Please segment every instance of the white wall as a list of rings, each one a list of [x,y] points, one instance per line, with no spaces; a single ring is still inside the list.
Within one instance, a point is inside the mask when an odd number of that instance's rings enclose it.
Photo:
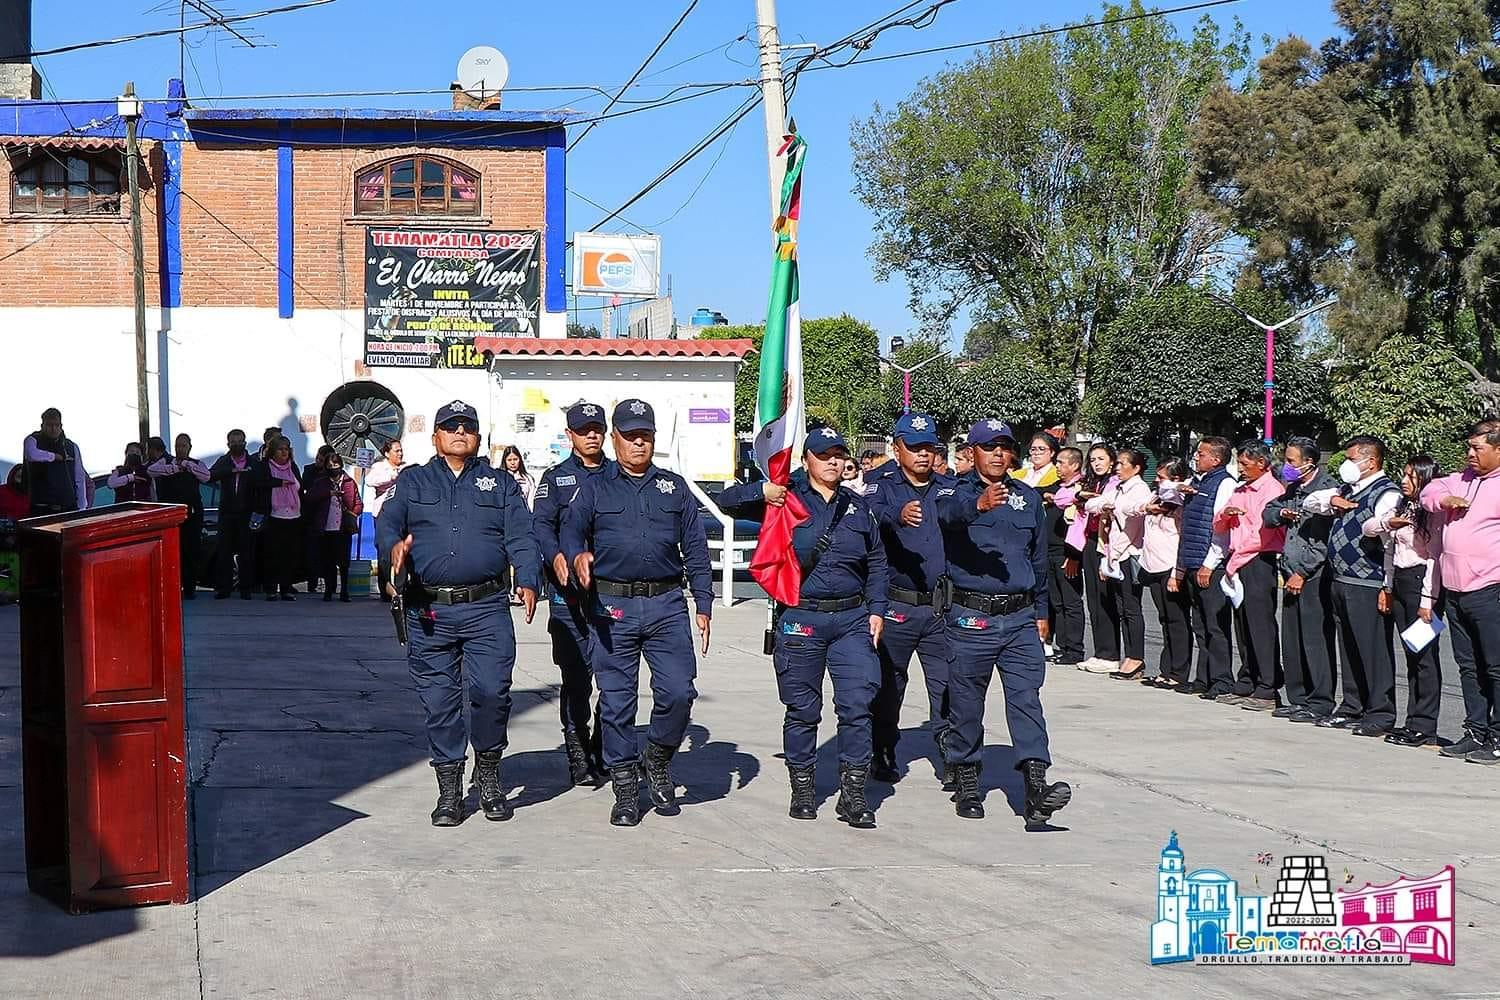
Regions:
[[[324,439],[316,421],[330,391],[356,378],[355,365],[363,356],[363,316],[360,311],[302,310],[286,321],[269,309],[187,308],[170,312],[171,329],[162,332],[157,311],[148,314],[148,362],[152,431],[169,440],[177,433],[189,432],[201,457],[223,453],[225,432],[239,426],[257,443],[265,426],[276,423],[292,440],[298,459],[306,462]],[[610,409],[620,399],[639,395],[657,408],[661,462],[669,466],[680,434],[692,478],[729,478],[734,470],[733,424],[689,424],[689,407],[733,411],[734,363],[730,360],[523,358],[500,364],[498,385],[487,372],[416,369],[373,369],[369,377],[398,395],[408,419],[407,459],[424,462],[430,455],[430,421],[438,406],[459,397],[479,408],[484,429],[500,443],[517,443],[537,472],[554,462],[552,446],[562,441],[562,408],[584,396]],[[40,411],[51,405],[63,410],[66,433],[79,444],[90,472],[104,473],[120,462],[124,444],[136,436],[136,391],[132,310],[128,308],[0,309],[0,337],[7,361],[8,391],[0,395],[0,467],[19,461],[23,437],[38,427]],[[515,432],[517,411],[536,414],[536,430],[528,435]],[[565,314],[544,314],[543,328],[565,322]],[[166,344],[164,374],[158,345]]]

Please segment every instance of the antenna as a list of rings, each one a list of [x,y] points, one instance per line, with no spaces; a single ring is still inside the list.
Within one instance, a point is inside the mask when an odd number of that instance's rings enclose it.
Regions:
[[[481,101],[500,93],[508,79],[508,62],[498,49],[491,46],[475,46],[463,54],[458,65],[457,78],[462,89],[472,97]]]

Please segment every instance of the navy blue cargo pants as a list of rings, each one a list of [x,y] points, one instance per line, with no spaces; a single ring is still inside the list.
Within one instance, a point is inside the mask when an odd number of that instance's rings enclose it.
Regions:
[[[932,606],[916,606],[892,600],[886,615],[879,648],[881,667],[881,685],[874,704],[874,743],[876,747],[894,749],[900,740],[900,715],[908,682],[909,668],[914,654],[920,658],[929,704],[929,723],[935,739],[941,747],[949,717],[948,690],[951,650],[942,615]]]
[[[599,709],[602,737],[603,763],[610,768],[628,765],[640,757],[636,728],[640,663],[643,656],[649,666],[653,705],[647,737],[650,742],[677,749],[685,736],[692,704],[697,695],[694,685],[697,664],[686,602],[681,590],[652,597],[597,596],[591,599],[593,635],[588,651],[599,693]]]
[[[506,730],[512,702],[510,693],[516,652],[515,637],[507,594],[500,593],[472,603],[407,609],[409,667],[425,713],[431,760],[434,765],[464,761],[469,742],[479,753],[506,747]],[[466,739],[463,700],[466,685],[469,703],[468,735]]]
[[[823,698],[823,678],[826,671],[832,682],[837,723],[838,756],[841,765],[865,766],[872,757],[872,706],[880,684],[880,662],[869,633],[869,611],[863,606],[840,612],[826,613],[787,608],[782,612],[775,631],[774,664],[780,697],[786,709],[783,740],[786,763],[800,767],[814,765]]]
[[[956,764],[974,764],[982,761],[984,736],[983,721],[988,686],[995,669],[999,669],[1004,692],[1007,723],[1017,763],[1032,758],[1050,764],[1047,730],[1039,695],[1045,675],[1045,659],[1033,606],[1007,615],[989,615],[955,605],[946,612],[947,632],[954,651],[949,683],[950,731],[947,743],[947,761]]]

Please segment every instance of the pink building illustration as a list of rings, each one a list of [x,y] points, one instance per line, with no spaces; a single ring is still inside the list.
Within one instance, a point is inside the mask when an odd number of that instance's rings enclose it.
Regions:
[[[1357,929],[1367,937],[1372,936],[1381,941],[1383,953],[1409,953],[1413,962],[1454,965],[1454,869],[1451,865],[1426,878],[1415,879],[1404,876],[1384,885],[1368,884],[1356,891],[1337,890],[1335,900],[1340,926],[1343,930]]]

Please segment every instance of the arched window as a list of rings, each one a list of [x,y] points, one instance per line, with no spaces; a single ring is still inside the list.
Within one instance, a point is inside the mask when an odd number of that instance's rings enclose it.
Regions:
[[[12,214],[118,214],[120,210],[120,179],[121,163],[118,155],[47,150],[18,164],[12,173],[11,210]]]
[[[355,215],[476,216],[479,212],[479,181],[477,173],[445,160],[427,156],[410,156],[384,162],[364,169],[355,177]]]

